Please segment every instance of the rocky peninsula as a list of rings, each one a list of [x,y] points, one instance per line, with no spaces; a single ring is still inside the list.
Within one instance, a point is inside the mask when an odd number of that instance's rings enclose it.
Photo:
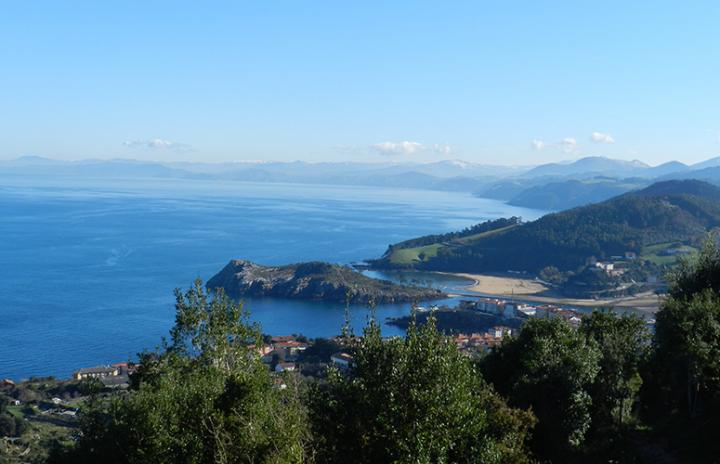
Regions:
[[[232,260],[217,274],[206,283],[209,289],[222,288],[230,297],[271,297],[348,302],[357,304],[378,303],[394,303],[433,300],[447,297],[441,290],[398,284],[389,281],[371,278],[349,267],[321,262],[310,262],[276,266],[265,266],[244,260]]]

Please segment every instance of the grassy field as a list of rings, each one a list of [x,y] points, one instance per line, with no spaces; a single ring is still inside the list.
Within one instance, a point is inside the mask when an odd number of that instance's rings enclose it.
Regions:
[[[444,245],[438,244],[432,244],[427,246],[394,250],[389,260],[394,264],[410,264],[428,260],[428,259],[436,256],[438,250]],[[424,254],[423,259],[419,258],[421,254]]]
[[[518,224],[508,226],[476,234],[461,238],[456,240],[457,243],[463,244],[467,244],[485,237],[502,233],[518,226]]]
[[[390,263],[397,264],[406,265],[430,260],[436,256],[439,249],[448,245],[441,243],[437,243],[419,247],[395,249],[390,257]],[[512,228],[517,227],[517,225],[513,225],[501,228],[456,239],[452,243],[464,245],[486,237],[504,232]]]
[[[671,265],[676,263],[678,259],[683,254],[669,255],[664,255],[663,252],[670,249],[677,249],[689,253],[694,253],[698,250],[690,246],[671,243],[663,243],[646,246],[642,248],[641,258],[652,262],[657,265]]]
[[[15,417],[24,418],[24,415],[22,411],[21,412],[22,406],[9,406],[8,405],[7,410],[11,415]]]

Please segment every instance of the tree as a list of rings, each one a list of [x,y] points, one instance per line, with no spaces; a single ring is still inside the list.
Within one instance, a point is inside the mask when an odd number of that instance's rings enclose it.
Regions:
[[[413,322],[408,328],[406,337],[383,340],[377,323],[372,319],[354,350],[354,362],[348,374],[333,370],[329,373],[327,384],[314,387],[310,396],[311,420],[318,462],[339,463],[397,462],[430,463],[520,463],[529,460],[524,444],[534,420],[529,412],[510,408],[492,391],[472,365],[450,340],[438,333],[434,319],[430,318],[420,329]]]
[[[657,316],[656,343],[656,355],[666,365],[668,385],[671,392],[671,401],[675,401],[677,405],[686,404],[685,410],[689,417],[695,417],[702,413],[702,408],[709,406],[707,402],[720,392],[720,296],[709,288],[687,299],[669,298]]]
[[[540,279],[551,284],[560,285],[567,281],[567,276],[561,272],[560,272],[558,268],[553,266],[547,266],[540,271],[539,275]]]
[[[642,381],[639,371],[649,355],[650,340],[644,321],[637,316],[627,315],[620,316],[608,311],[594,311],[591,315],[583,318],[580,328],[581,332],[599,347],[601,355],[599,363],[600,370],[591,388],[592,406],[592,425],[595,430],[621,427],[629,421]]]
[[[0,437],[14,437],[16,434],[16,424],[14,419],[11,415],[3,412],[0,416]]]
[[[668,297],[657,314],[653,358],[649,371],[650,385],[645,391],[646,413],[660,427],[669,429],[669,436],[680,437],[686,449],[693,451],[702,450],[706,457],[716,455],[720,450],[720,253],[712,237],[705,245],[699,255],[683,262],[672,276]]]
[[[273,379],[251,344],[259,344],[262,338],[258,327],[249,323],[247,311],[220,292],[212,297],[205,293],[200,281],[196,281],[193,287],[184,294],[176,290],[176,322],[171,332],[171,341],[164,344],[162,351],[142,354],[140,368],[133,381],[133,390],[125,397],[97,398],[83,414],[82,435],[77,447],[64,457],[69,462],[142,463],[287,463],[303,461],[305,436],[304,411],[299,402],[297,391],[289,379],[290,388],[282,390],[273,387]]]
[[[700,253],[696,256],[689,259],[685,259],[681,260],[678,266],[670,276],[670,282],[669,295],[674,300],[686,301],[708,289],[716,294],[720,294],[720,250],[716,244],[716,237],[710,236],[706,241]]]
[[[533,436],[532,447],[538,456],[551,459],[561,459],[581,449],[591,424],[591,390],[600,369],[601,353],[594,343],[560,319],[531,319],[525,323],[519,336],[507,340],[484,360],[482,366],[487,379],[508,401],[511,406],[532,409],[538,420]]]

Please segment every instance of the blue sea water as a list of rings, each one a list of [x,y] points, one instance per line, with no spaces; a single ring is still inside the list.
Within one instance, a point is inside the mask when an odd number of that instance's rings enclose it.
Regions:
[[[0,178],[0,378],[20,379],[44,374],[67,378],[76,368],[127,360],[143,349],[156,347],[173,323],[173,288],[187,288],[197,276],[206,280],[233,258],[249,259],[264,264],[279,264],[309,260],[348,263],[382,255],[388,244],[419,235],[459,229],[487,219],[516,215],[531,220],[542,213],[460,193],[375,188],[157,179],[121,180]],[[313,337],[339,334],[343,321],[343,308],[337,304],[265,298],[246,301],[253,318],[261,323],[265,333],[279,334],[300,333]],[[379,320],[408,313],[409,305],[384,305],[376,309]],[[369,314],[364,307],[351,308],[354,329],[359,332]],[[399,334],[399,329],[385,325],[384,334]],[[441,286],[458,285],[456,280],[434,282]]]

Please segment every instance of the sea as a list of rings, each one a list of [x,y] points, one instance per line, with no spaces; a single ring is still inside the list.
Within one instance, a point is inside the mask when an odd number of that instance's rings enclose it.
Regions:
[[[171,179],[106,179],[49,177],[37,178],[0,178],[0,378],[22,379],[37,376],[70,377],[75,369],[136,359],[137,352],[158,347],[174,323],[174,288],[187,289],[196,278],[209,279],[231,259],[248,259],[262,264],[275,265],[312,260],[349,264],[382,255],[389,244],[421,235],[457,230],[492,218],[517,216],[531,221],[545,212],[521,208],[463,193],[366,187]],[[275,335],[302,334],[311,337],[328,337],[340,333],[344,320],[344,305],[334,303],[263,298],[244,301],[252,319],[261,324],[263,332]],[[385,324],[386,318],[409,314],[409,304],[380,305],[374,315],[383,325],[383,335],[401,335],[400,328]],[[447,290],[463,287],[467,282],[447,277],[423,275],[422,282]],[[360,333],[370,314],[366,307],[354,306],[349,309],[354,332]]]

